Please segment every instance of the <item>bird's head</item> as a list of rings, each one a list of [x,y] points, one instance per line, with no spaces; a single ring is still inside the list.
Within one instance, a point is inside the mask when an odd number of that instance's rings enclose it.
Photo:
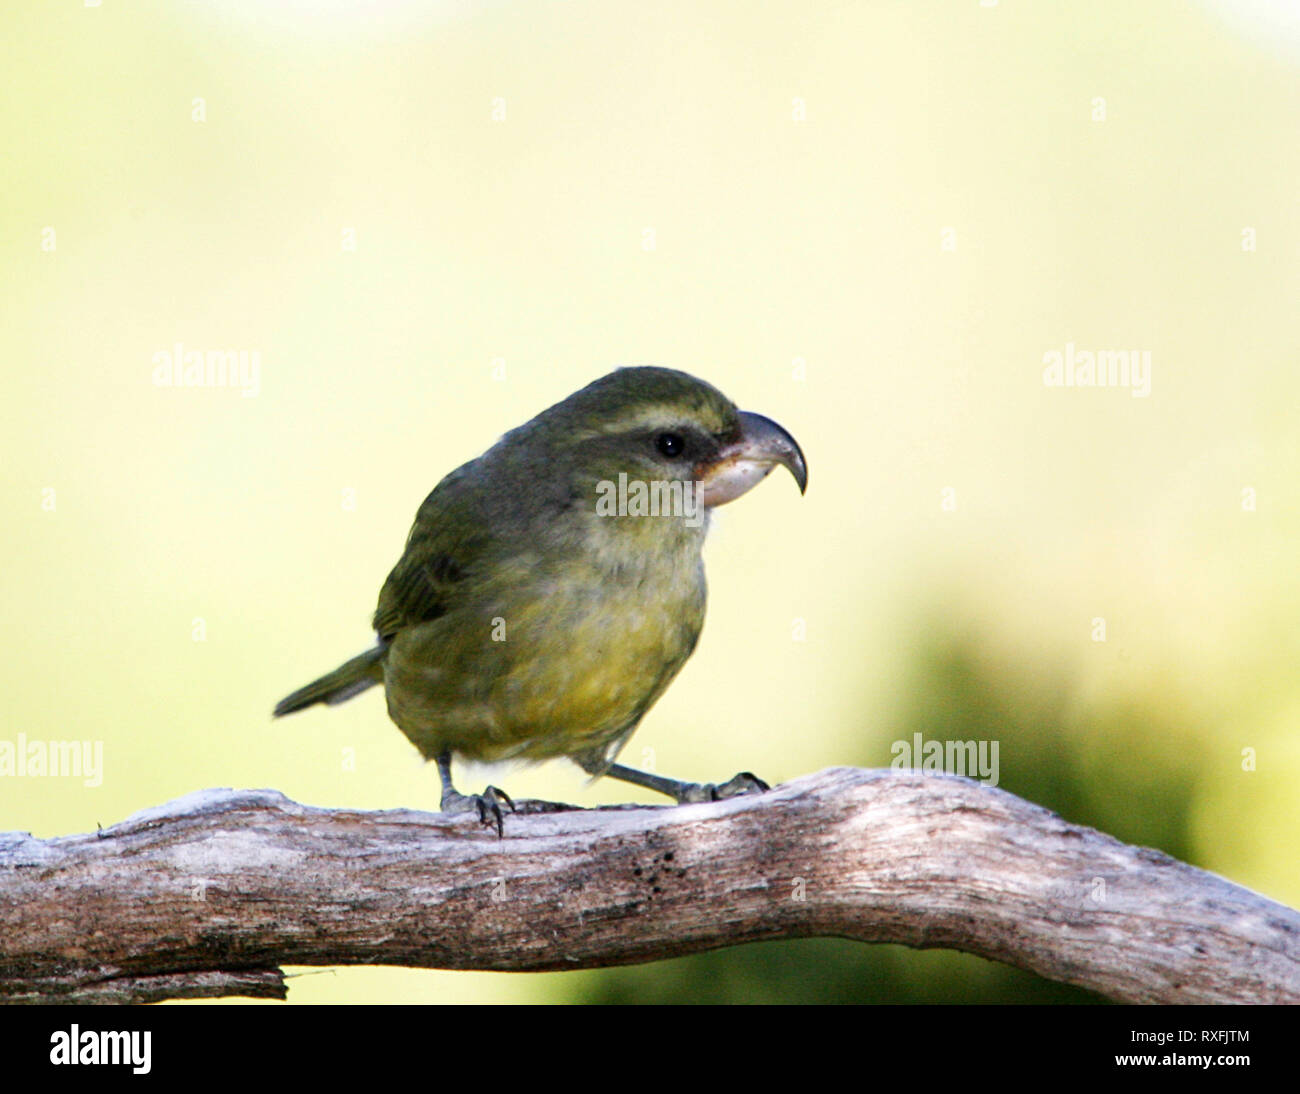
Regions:
[[[689,484],[706,510],[738,498],[779,466],[788,468],[803,493],[807,482],[806,462],[798,444],[786,430],[763,415],[742,411],[713,386],[686,373],[659,367],[630,367],[617,370],[597,380],[537,416],[528,426],[533,438],[544,437],[547,447],[570,468],[580,493],[595,491],[601,483],[637,482]]]

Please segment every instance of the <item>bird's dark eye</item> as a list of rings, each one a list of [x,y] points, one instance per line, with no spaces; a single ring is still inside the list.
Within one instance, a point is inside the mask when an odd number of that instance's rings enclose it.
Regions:
[[[681,435],[675,433],[667,432],[658,435],[655,442],[658,450],[664,457],[675,458],[682,452],[685,446],[685,442]]]

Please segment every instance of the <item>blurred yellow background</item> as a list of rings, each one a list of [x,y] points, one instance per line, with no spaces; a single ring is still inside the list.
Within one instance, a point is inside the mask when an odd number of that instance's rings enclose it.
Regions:
[[[1280,0],[838,3],[381,2],[250,0],[190,4],[12,5],[4,13],[2,271],[4,588],[3,739],[103,741],[103,785],[66,778],[0,779],[0,830],[76,833],[205,786],[272,787],[311,805],[437,808],[438,779],[386,717],[381,693],[270,724],[273,702],[370,644],[369,616],[419,503],[440,477],[552,402],[619,364],[658,363],[694,372],[799,437],[811,467],[806,499],[782,475],[717,516],[709,545],[710,615],[698,652],[628,745],[625,760],[701,781],[751,768],[774,783],[836,763],[887,766],[892,741],[912,734],[1000,740],[1002,785],[1084,822],[1163,848],[1290,904],[1300,903],[1300,629],[1297,319],[1300,286],[1300,22]],[[460,1001],[652,996],[649,983],[601,973],[534,976],[377,970],[317,973],[292,981],[292,1001]],[[1150,390],[1045,386],[1044,356],[1068,347],[1150,353]],[[174,346],[256,354],[256,386],[163,387],[155,373]],[[597,803],[637,794],[561,764],[489,774],[511,792]],[[906,953],[902,980],[979,979],[986,963]]]

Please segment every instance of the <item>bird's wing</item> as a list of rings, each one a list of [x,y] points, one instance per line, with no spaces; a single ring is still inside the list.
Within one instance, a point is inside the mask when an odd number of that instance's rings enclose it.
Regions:
[[[389,641],[404,627],[440,618],[465,600],[473,585],[473,578],[493,542],[489,527],[474,510],[474,493],[460,488],[464,479],[455,472],[436,487],[421,506],[402,555],[381,590],[373,625],[382,643]]]

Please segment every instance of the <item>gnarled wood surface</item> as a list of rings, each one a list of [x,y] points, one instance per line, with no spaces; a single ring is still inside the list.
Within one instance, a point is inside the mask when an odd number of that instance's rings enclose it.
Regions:
[[[827,936],[965,950],[1129,1002],[1300,1002],[1300,913],[1150,849],[1129,846],[1001,791],[953,777],[839,768],[791,781],[765,794],[712,804],[507,815],[504,840],[470,818],[403,810],[374,813],[304,807],[273,791],[204,791],[143,812],[101,832],[42,840],[20,833],[0,834],[0,1000],[120,1002],[228,995],[285,997],[281,966],[382,964],[447,969],[558,970],[641,962],[762,939]]]

